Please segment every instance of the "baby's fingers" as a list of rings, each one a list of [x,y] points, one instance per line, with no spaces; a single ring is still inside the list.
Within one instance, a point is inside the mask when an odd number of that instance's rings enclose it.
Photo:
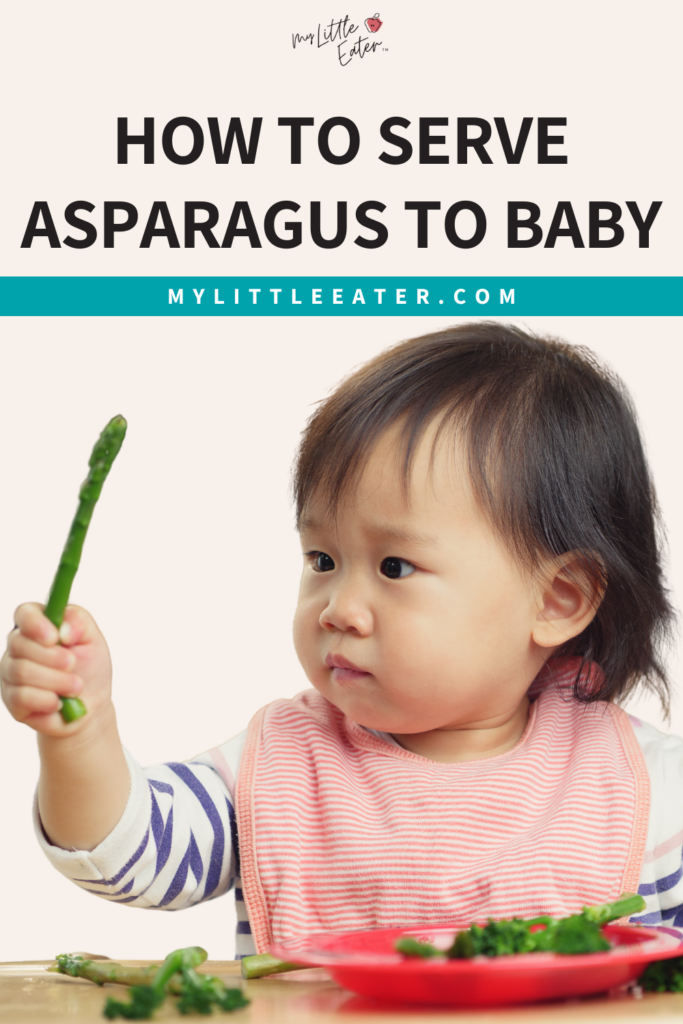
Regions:
[[[3,697],[8,710],[17,721],[28,724],[34,716],[45,716],[57,712],[61,705],[61,701],[57,693],[44,689],[25,686],[3,686]]]
[[[66,672],[72,672],[76,665],[76,658],[73,652],[62,646],[45,647],[35,641],[30,639],[17,629],[9,634],[7,650],[10,657],[14,659],[27,660],[51,668]]]
[[[54,646],[58,643],[59,637],[57,629],[46,617],[43,612],[43,606],[35,603],[26,603],[19,606],[15,612],[14,622],[18,630],[25,636],[43,646]]]
[[[48,691],[64,696],[78,695],[83,689],[83,683],[79,677],[71,673],[51,668],[23,658],[4,657],[2,668],[2,677],[3,683],[7,684],[9,690],[35,689]]]
[[[68,605],[65,610],[64,619],[59,631],[59,639],[62,644],[70,647],[74,646],[94,644],[99,645],[104,643],[104,639],[92,616],[84,609],[75,605]]]

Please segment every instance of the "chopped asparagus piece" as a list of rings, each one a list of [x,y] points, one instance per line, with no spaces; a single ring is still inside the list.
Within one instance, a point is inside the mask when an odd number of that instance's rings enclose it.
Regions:
[[[397,951],[409,957],[418,958],[430,958],[439,955],[440,951],[431,944],[421,942],[409,936],[404,936],[396,942],[395,947]]]
[[[279,960],[270,954],[254,954],[241,959],[241,973],[245,979],[250,980],[275,974],[298,970],[306,969],[306,965],[298,964]]]

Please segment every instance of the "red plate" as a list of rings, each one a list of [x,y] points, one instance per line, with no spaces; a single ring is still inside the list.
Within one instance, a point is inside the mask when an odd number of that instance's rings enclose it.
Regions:
[[[310,966],[325,967],[339,984],[359,994],[384,1001],[466,1006],[494,1005],[539,1001],[597,993],[635,980],[651,961],[683,955],[683,940],[670,930],[626,925],[608,925],[602,930],[614,948],[604,953],[569,955],[541,953],[446,961],[405,958],[394,950],[394,943],[401,936],[408,935],[446,950],[453,940],[454,928],[426,930],[400,928],[337,934],[326,933],[286,941],[271,948],[276,957]]]

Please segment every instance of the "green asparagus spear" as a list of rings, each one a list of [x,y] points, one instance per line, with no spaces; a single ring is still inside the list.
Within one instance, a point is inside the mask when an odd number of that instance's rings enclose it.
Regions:
[[[103,484],[120,449],[126,433],[127,423],[123,416],[116,416],[106,425],[93,449],[89,462],[89,472],[80,489],[78,506],[45,607],[44,614],[59,629],[62,623],[65,608],[68,602],[72,584],[80,562],[83,545],[94,509],[101,492]],[[63,697],[61,711],[64,722],[71,722],[86,714],[85,704],[78,698]]]

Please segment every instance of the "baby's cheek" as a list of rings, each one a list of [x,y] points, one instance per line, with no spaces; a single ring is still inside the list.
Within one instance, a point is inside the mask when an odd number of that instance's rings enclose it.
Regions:
[[[297,609],[293,622],[293,638],[296,654],[301,662],[307,646],[305,639],[305,621]]]
[[[300,602],[296,611],[293,624],[293,640],[298,659],[309,677],[314,669],[316,662],[320,660],[317,656],[317,647],[321,628],[314,610],[309,606],[307,607]]]

